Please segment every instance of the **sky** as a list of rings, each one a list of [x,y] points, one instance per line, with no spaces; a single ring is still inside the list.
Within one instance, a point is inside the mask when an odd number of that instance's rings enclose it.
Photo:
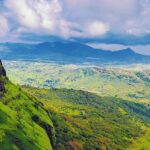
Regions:
[[[85,43],[91,43],[92,46],[97,46],[102,47],[105,49],[111,48],[116,50],[120,47],[130,47],[134,48],[137,52],[145,54],[150,54],[150,0],[17,0],[0,0],[0,42],[31,42],[49,40],[55,37],[60,38],[66,39],[75,40]]]

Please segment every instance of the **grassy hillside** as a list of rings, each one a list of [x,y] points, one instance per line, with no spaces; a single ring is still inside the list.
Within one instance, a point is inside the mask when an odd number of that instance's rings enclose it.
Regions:
[[[127,150],[150,150],[150,129],[149,129],[145,132],[146,133],[141,136],[142,137],[136,138],[138,139],[134,141],[133,144],[131,144]]]
[[[132,148],[132,142],[139,137],[143,137],[149,128],[150,122],[150,108],[146,105],[139,104],[110,97],[101,97],[87,92],[63,89],[58,90],[58,89],[49,90],[33,88],[25,87],[23,89],[40,99],[43,104],[50,114],[55,127],[56,133],[56,149],[87,149],[92,150],[99,149],[106,150],[104,149],[113,150],[120,149],[124,150],[130,146],[130,144]],[[150,142],[145,142],[145,145],[149,146]],[[131,150],[136,150],[135,148]]]
[[[0,66],[0,73],[1,71],[0,80],[0,84],[4,84],[3,85],[4,90],[0,89],[1,96],[0,99],[0,149],[3,150],[51,150],[55,142],[53,124],[47,113],[40,102],[33,97],[29,95],[28,95],[24,92],[17,86],[16,86],[9,81],[6,76],[3,76],[2,70],[2,66]]]
[[[43,88],[64,88],[71,89],[71,88],[79,90],[83,90],[98,94],[104,96],[111,96],[131,100],[150,102],[150,70],[149,66],[133,66],[130,68],[126,68],[129,66],[124,66],[116,68],[114,67],[102,67],[86,65],[62,65],[51,63],[30,62],[16,61],[17,62],[11,61],[6,61],[5,64],[8,74],[9,78],[15,83]]]

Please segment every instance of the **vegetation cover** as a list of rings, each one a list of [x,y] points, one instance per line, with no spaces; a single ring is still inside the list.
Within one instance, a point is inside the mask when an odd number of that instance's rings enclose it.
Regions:
[[[53,149],[60,150],[82,150],[87,149],[92,150],[98,149],[102,150],[131,149],[136,150],[136,147],[147,150],[149,147],[149,143],[150,117],[150,109],[148,105],[129,101],[113,97],[103,97],[87,92],[81,90],[65,89],[51,89],[49,90],[29,87],[27,86],[19,87],[10,82],[7,77],[3,67],[1,66],[0,82],[3,88],[1,88],[0,107],[0,148],[3,150],[49,150]],[[142,145],[138,146],[140,138],[143,142]]]
[[[150,108],[146,105],[138,103],[123,100],[112,97],[101,97],[91,93],[83,91],[70,90],[66,89],[53,89],[49,90],[41,89],[36,88],[24,87],[24,90],[30,93],[38,98],[43,102],[44,106],[50,114],[56,131],[56,147],[59,149],[66,149],[66,147],[69,149],[87,149],[92,150],[99,149],[106,150],[104,149],[112,150],[121,149],[123,150],[129,147],[133,150],[136,150],[135,145],[135,140],[141,138],[143,139],[143,145],[139,148],[147,150],[149,146],[150,141],[148,137],[149,133],[150,117]]]
[[[25,85],[49,89],[52,88],[63,88],[81,90],[88,91],[97,94],[101,96],[106,96],[111,97],[111,96],[128,100],[150,103],[150,65],[140,65],[110,66],[112,67],[106,66],[95,66],[87,64],[83,65],[75,64],[62,64],[43,62],[19,61],[4,61],[5,66],[10,80],[17,84],[21,85]]]
[[[22,91],[21,88],[13,84],[9,81],[5,75],[4,68],[3,70],[2,65],[0,65],[0,84],[2,85],[3,89],[1,87],[0,91],[1,95],[0,100],[0,149],[3,150],[27,150],[25,149],[32,150],[51,150],[53,145],[55,141],[55,138],[53,138],[54,131],[53,126],[53,124],[49,116],[45,110],[42,105],[38,100]]]

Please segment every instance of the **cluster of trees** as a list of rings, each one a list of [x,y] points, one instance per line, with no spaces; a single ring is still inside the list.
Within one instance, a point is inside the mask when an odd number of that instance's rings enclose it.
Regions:
[[[106,149],[124,149],[128,147],[134,139],[138,137],[143,134],[145,126],[150,124],[150,117],[149,119],[150,112],[150,108],[146,105],[128,101],[112,97],[101,97],[91,93],[79,90],[79,91],[71,89],[55,89],[47,90],[35,88],[26,88],[26,90],[33,94],[38,98],[40,98],[48,112],[55,128],[56,142],[55,149],[82,149],[93,150],[97,149],[101,150]]]

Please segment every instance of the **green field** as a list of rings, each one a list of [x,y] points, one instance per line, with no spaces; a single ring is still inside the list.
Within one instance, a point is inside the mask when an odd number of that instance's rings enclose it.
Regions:
[[[92,92],[97,94],[101,96],[111,96],[130,100],[134,100],[149,103],[150,99],[150,65],[144,65],[122,66],[109,66],[105,67],[85,65],[66,64],[62,65],[53,63],[31,62],[19,61],[4,61],[5,66],[7,70],[8,76],[11,81],[20,85],[27,85],[35,87],[45,88],[49,89],[50,88],[63,88],[81,90]]]

